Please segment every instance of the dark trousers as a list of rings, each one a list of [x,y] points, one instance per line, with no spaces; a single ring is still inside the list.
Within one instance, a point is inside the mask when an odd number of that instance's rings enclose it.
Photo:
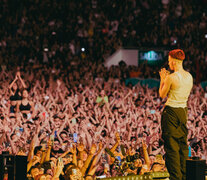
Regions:
[[[187,118],[187,108],[173,108],[169,106],[166,106],[163,111],[162,114],[161,121],[162,133],[162,137],[164,141],[164,147],[166,154],[165,158],[167,168],[170,175],[170,180],[186,180],[186,160],[188,157],[187,135],[187,130],[186,126]]]

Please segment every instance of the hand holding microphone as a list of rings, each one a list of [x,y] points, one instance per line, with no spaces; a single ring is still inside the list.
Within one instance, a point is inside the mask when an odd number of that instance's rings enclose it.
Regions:
[[[170,73],[170,71],[169,71],[164,68],[163,68],[159,71],[160,77],[163,81]]]

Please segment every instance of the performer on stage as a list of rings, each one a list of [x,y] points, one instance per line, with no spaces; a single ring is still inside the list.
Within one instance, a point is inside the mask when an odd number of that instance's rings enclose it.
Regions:
[[[161,98],[168,96],[162,115],[161,119],[162,137],[164,141],[164,147],[166,154],[166,165],[168,170],[170,174],[170,180],[186,180],[186,160],[188,157],[187,134],[187,129],[186,125],[187,119],[187,101],[191,91],[193,84],[193,79],[190,73],[183,69],[183,61],[185,58],[185,53],[180,49],[176,49],[169,52],[168,62],[170,69],[175,72],[170,74],[165,68],[161,69],[160,74],[161,81],[160,84],[159,93]]]

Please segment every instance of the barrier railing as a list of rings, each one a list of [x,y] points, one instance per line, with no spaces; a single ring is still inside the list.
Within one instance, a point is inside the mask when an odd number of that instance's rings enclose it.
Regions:
[[[169,173],[167,172],[151,172],[153,173],[148,173],[143,175],[139,175],[127,176],[113,177],[105,178],[100,179],[102,180],[154,180],[152,179],[156,180],[154,179],[159,180],[169,180]],[[97,179],[99,179],[98,177]]]

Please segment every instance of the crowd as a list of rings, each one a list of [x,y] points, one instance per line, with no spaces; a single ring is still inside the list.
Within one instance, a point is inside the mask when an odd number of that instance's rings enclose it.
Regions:
[[[177,47],[183,49],[186,53],[184,67],[192,73],[196,84],[191,93],[188,103],[188,141],[192,156],[207,157],[207,89],[202,89],[198,83],[207,79],[206,74],[206,66],[207,62],[205,30],[206,24],[205,1],[198,1],[188,0],[184,6],[184,1],[172,0],[164,0],[160,2],[151,0],[139,1],[129,0],[121,3],[106,0],[104,4],[94,0],[84,0],[78,3],[74,0],[68,1],[33,0],[23,1],[4,0],[1,5],[0,18],[1,25],[0,56],[1,67],[0,76],[0,155],[4,150],[16,155],[28,155],[28,179],[74,179],[115,176],[120,175],[141,174],[151,171],[166,171],[164,160],[164,152],[160,126],[161,113],[165,100],[160,100],[157,89],[151,89],[146,86],[125,86],[125,79],[130,77],[130,73],[134,71],[139,72],[139,77],[146,78],[159,77],[158,67],[150,67],[145,64],[135,67],[127,66],[123,62],[108,69],[103,65],[104,59],[120,47],[150,47],[168,49]]]
[[[21,67],[17,68],[17,72],[13,71],[1,71],[0,75],[1,95],[1,100],[0,109],[1,115],[0,130],[1,134],[0,141],[0,152],[7,151],[13,154],[28,155],[28,175],[40,179],[40,176],[51,178],[63,177],[62,172],[68,177],[75,172],[81,176],[87,178],[92,178],[95,176],[111,176],[135,174],[141,174],[145,172],[158,170],[162,171],[166,170],[164,164],[164,152],[160,126],[161,113],[164,102],[159,98],[157,89],[151,89],[146,86],[137,85],[133,87],[128,87],[116,78],[109,78],[107,82],[102,78],[98,77],[93,81],[89,75],[94,66],[84,66],[83,64],[86,75],[82,76],[75,72],[65,77],[63,70],[52,67],[50,68],[45,65],[40,65],[35,69],[35,65],[29,65],[26,72],[21,72]],[[189,147],[191,147],[192,156],[198,156],[204,159],[207,155],[206,147],[207,121],[207,101],[206,91],[199,86],[195,85],[188,101],[189,113],[188,129],[189,129],[188,137]],[[73,70],[80,66],[77,60],[73,66]]]
[[[110,55],[120,47],[149,48],[161,48],[167,50],[174,48],[182,48],[186,54],[185,66],[193,75],[197,84],[201,81],[206,80],[206,73],[207,56],[206,52],[207,42],[206,22],[207,18],[206,4],[206,0],[193,1],[193,0],[184,1],[176,0],[140,0],[142,1],[128,0],[123,2],[107,0],[103,3],[97,0],[85,0],[78,2],[74,0],[66,1],[47,0],[43,1],[37,0],[19,1],[5,0],[1,2],[0,20],[1,24],[0,31],[1,38],[0,43],[0,62],[11,67],[15,64],[20,64],[23,62],[32,62],[37,63],[48,62],[52,65],[54,61],[67,65],[70,60],[77,56],[83,60],[87,59],[92,62],[101,63]],[[139,77],[160,77],[155,73],[151,73],[155,68],[144,67],[148,73],[141,73]],[[127,67],[128,71],[134,70],[139,71],[134,67]]]

